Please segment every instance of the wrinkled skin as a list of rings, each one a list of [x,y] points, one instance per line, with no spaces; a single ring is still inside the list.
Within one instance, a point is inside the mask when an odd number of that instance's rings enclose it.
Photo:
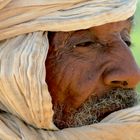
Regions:
[[[83,103],[87,100],[92,96],[93,96],[99,99],[104,97],[109,94],[112,89],[120,88],[123,95],[122,89],[133,89],[137,85],[140,80],[140,70],[137,65],[134,59],[130,50],[131,43],[129,34],[130,34],[132,23],[131,17],[130,19],[123,21],[112,23],[90,28],[85,30],[74,31],[70,32],[59,32],[49,33],[50,46],[46,63],[46,71],[47,73],[46,80],[51,95],[54,108],[55,116],[54,123],[56,118],[59,111],[59,106],[63,106],[61,109],[61,116],[59,116],[59,121],[67,122],[70,115],[74,115],[75,111],[82,107]],[[55,124],[60,128],[65,128],[70,126],[57,123]],[[118,109],[116,105],[110,112],[121,109],[123,108],[119,107]],[[129,103],[125,103],[124,108],[135,105],[132,102],[131,105],[126,105]],[[80,125],[71,124],[70,127],[82,126]],[[106,113],[111,106],[111,105],[106,108]],[[134,92],[132,92],[130,97],[135,98],[133,96]],[[83,123],[83,125],[89,124],[91,123]]]

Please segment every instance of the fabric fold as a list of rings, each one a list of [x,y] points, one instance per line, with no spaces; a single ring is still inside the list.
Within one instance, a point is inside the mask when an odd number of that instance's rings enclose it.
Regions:
[[[110,140],[131,140],[136,139],[134,140],[139,140],[140,134],[140,105],[135,107],[115,112],[113,116],[112,114],[108,116],[110,118],[105,121],[100,123],[76,128],[69,128],[61,130],[55,131],[49,131],[41,129],[38,129],[26,124],[21,120],[14,116],[7,113],[1,113],[0,116],[0,139],[5,140],[24,140],[22,139],[29,140],[27,139],[34,140],[78,140],[76,139],[83,140],[94,140],[92,139],[101,140],[105,139]],[[136,119],[131,120],[131,116],[138,116],[134,118]],[[124,122],[122,119],[122,116],[126,118]],[[118,119],[113,119],[115,114],[115,117]],[[117,121],[120,120],[119,122]]]
[[[58,0],[50,1],[34,1],[21,1],[12,0],[7,6],[0,10],[0,40],[1,40],[22,34],[27,33],[38,31],[70,31],[90,28],[90,27],[102,25],[107,23],[119,21],[124,20],[130,17],[134,14],[136,7],[136,0],[114,0],[116,1],[108,0],[74,0],[70,1],[62,0],[56,1]]]
[[[49,44],[48,46],[47,32],[36,32],[28,34],[22,35],[15,38],[12,38],[0,44],[0,81],[0,102],[7,108],[9,112],[17,116],[26,122],[36,127],[41,128],[52,129],[56,129],[52,121],[53,113],[51,99],[46,82],[45,81],[46,73],[45,66],[45,62],[47,55]]]

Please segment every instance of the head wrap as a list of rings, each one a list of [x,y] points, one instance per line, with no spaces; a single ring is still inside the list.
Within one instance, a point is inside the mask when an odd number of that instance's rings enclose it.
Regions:
[[[136,0],[68,0],[10,0],[0,0],[0,40],[2,40],[0,43],[0,95],[1,109],[14,115],[23,120],[28,124],[32,125],[37,128],[53,129],[54,130],[56,129],[52,121],[53,113],[51,99],[45,79],[45,75],[47,74],[45,70],[45,59],[46,59],[49,46],[47,36],[47,32],[43,33],[45,31],[67,31],[85,29],[91,27],[113,22],[124,20],[132,16],[134,13],[136,6]]]
[[[95,26],[101,25],[107,23],[119,21],[124,20],[130,17],[134,14],[136,7],[136,0],[68,0],[70,1],[64,0],[9,0],[1,0],[0,3],[0,40],[7,39],[7,38],[26,33],[37,31],[70,31],[75,30],[86,29],[90,27]]]

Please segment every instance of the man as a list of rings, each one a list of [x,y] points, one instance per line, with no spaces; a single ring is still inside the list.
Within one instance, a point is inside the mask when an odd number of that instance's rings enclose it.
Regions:
[[[103,25],[94,27],[84,30],[69,32],[62,32],[50,33],[50,47],[46,63],[46,72],[48,73],[46,79],[52,99],[55,114],[54,121],[59,128],[78,126],[91,124],[99,121],[112,112],[125,108],[130,107],[134,105],[136,101],[136,94],[133,90],[137,84],[140,80],[140,70],[136,64],[134,59],[130,51],[131,48],[130,33],[133,21],[133,17],[123,21],[118,22],[110,23]]]
[[[57,139],[104,139],[104,137],[109,140],[116,139],[128,139],[139,138],[140,122],[139,123],[140,113],[140,106],[124,110],[121,110],[136,105],[137,101],[137,95],[134,89],[140,80],[140,70],[135,62],[131,52],[131,45],[130,34],[132,26],[134,13],[136,6],[136,0],[110,0],[106,1],[102,0],[93,0],[89,1],[77,0],[68,1],[62,0],[46,1],[30,0],[20,1],[12,0],[0,1],[0,41],[0,108],[0,139],[29,139],[34,140]],[[128,136],[123,132],[128,131]],[[58,128],[63,130],[54,131],[49,130],[58,130]]]

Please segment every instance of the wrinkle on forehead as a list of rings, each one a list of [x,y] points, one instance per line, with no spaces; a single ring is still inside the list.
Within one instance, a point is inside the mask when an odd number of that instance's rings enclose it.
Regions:
[[[123,21],[111,23],[106,24],[99,26],[94,27],[84,30],[75,31],[69,32],[55,32],[55,38],[52,40],[58,45],[60,44],[66,47],[68,47],[72,45],[75,45],[79,43],[89,41],[94,42],[94,40],[99,40],[101,42],[106,42],[114,39],[119,38],[122,31],[125,30],[130,34],[131,29],[132,25],[133,17],[132,17],[128,19]]]
[[[91,29],[92,34],[102,41],[109,40],[111,39],[109,38],[114,36],[116,39],[117,34],[119,34],[125,29],[130,33],[131,28],[132,24],[129,20],[125,20],[125,21],[116,22],[114,23],[110,23],[103,25],[91,28],[90,31]]]

